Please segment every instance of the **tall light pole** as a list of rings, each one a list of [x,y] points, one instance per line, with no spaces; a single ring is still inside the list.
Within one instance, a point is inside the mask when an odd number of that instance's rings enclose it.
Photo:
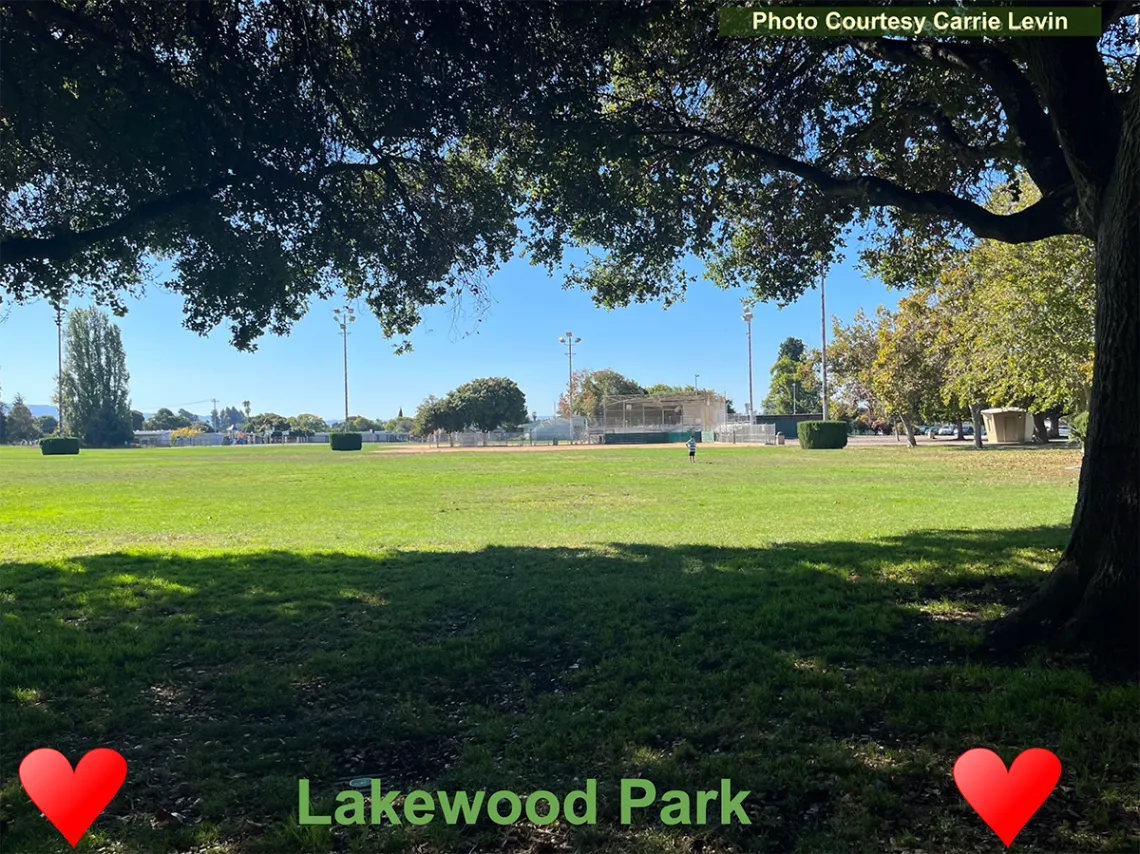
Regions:
[[[573,415],[573,400],[574,388],[573,365],[573,349],[574,345],[580,343],[582,339],[580,337],[574,338],[572,332],[567,331],[563,337],[559,337],[559,342],[567,345],[569,371],[568,394],[568,415],[572,421]]]
[[[749,398],[748,414],[751,421],[754,416],[753,383],[752,335],[752,331],[751,327],[754,316],[749,306],[745,305],[743,319],[747,325],[748,364]]]
[[[699,392],[699,374],[694,374],[694,390]]]
[[[827,378],[826,323],[825,294],[825,269],[821,262],[820,273],[821,311],[821,351],[822,373],[822,417],[823,421],[828,421],[828,393]]]
[[[347,347],[348,328],[350,324],[356,320],[353,308],[346,305],[342,308],[334,309],[334,317],[341,331],[343,340],[344,362],[344,377],[345,413],[343,430],[348,431],[349,410]]]
[[[58,433],[61,437],[65,435],[64,424],[64,407],[62,361],[62,319],[67,310],[66,307],[69,301],[67,297],[63,297],[55,303],[57,332],[58,370],[57,400],[59,417],[57,428]]]

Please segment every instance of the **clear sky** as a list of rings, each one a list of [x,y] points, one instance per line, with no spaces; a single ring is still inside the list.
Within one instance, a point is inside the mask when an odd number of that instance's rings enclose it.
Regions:
[[[409,416],[428,394],[440,395],[476,377],[506,376],[516,381],[526,395],[528,410],[549,416],[567,383],[567,354],[557,338],[569,330],[583,339],[574,352],[574,368],[612,368],[642,384],[691,384],[698,373],[700,387],[726,392],[741,413],[748,399],[748,364],[745,322],[741,319],[740,292],[725,292],[703,280],[690,290],[686,301],[665,310],[657,303],[609,311],[594,307],[589,293],[563,289],[561,280],[517,258],[489,279],[492,303],[480,322],[444,307],[431,308],[411,338],[415,351],[397,357],[374,319],[366,314],[353,324],[348,342],[350,414],[387,419],[401,409]],[[250,400],[253,413],[270,411],[287,416],[307,411],[328,419],[344,416],[342,342],[331,312],[335,304],[316,301],[288,337],[263,336],[255,353],[241,353],[230,347],[224,327],[203,338],[183,327],[180,297],[153,286],[141,299],[129,302],[130,313],[119,320],[130,376],[132,407],[150,413],[163,406],[207,415],[211,404],[196,403],[217,397],[220,408]],[[7,402],[20,392],[28,404],[50,404],[56,370],[56,330],[51,307],[42,302],[14,308],[0,328],[0,390]],[[754,400],[759,411],[779,343],[789,335],[803,339],[809,347],[818,347],[820,335],[819,292],[815,289],[784,310],[768,303],[755,307],[753,326]],[[899,295],[864,277],[849,263],[830,271],[827,282],[827,313],[848,322],[859,307],[895,306]]]

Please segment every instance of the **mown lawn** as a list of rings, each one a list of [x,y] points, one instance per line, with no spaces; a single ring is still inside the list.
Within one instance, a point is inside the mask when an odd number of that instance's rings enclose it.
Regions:
[[[68,851],[70,847],[28,801],[15,774],[31,749],[54,746],[74,761],[95,746],[113,747],[128,759],[128,781],[77,848],[87,852],[470,851],[1000,851],[1005,847],[960,798],[950,774],[955,759],[970,747],[990,747],[1008,762],[1028,747],[1050,748],[1064,763],[1060,786],[1013,844],[1020,851],[1135,851],[1140,845],[1140,688],[1041,655],[996,662],[979,646],[977,628],[1031,591],[1062,548],[1076,490],[1078,453],[1056,449],[972,452],[961,448],[851,448],[838,452],[704,446],[693,466],[678,448],[338,454],[319,446],[115,451],[46,458],[25,449],[0,447],[0,844],[4,851]],[[385,789],[552,791],[560,795],[598,780],[597,824],[448,826],[299,827],[297,779],[311,780],[315,808],[328,812],[349,778],[381,777]],[[751,825],[667,826],[650,810],[620,824],[617,791],[622,777],[650,778],[660,791],[718,788],[722,777],[751,792],[744,803]]]

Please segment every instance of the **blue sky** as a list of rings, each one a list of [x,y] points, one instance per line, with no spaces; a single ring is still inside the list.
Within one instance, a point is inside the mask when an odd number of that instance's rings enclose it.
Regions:
[[[727,393],[741,412],[748,398],[746,329],[741,317],[740,292],[725,292],[702,279],[683,302],[664,311],[660,305],[637,305],[611,311],[595,308],[588,293],[563,290],[560,278],[517,258],[488,280],[492,303],[479,324],[469,308],[466,317],[444,307],[431,308],[412,337],[414,352],[395,356],[374,319],[366,315],[352,325],[349,343],[350,414],[389,419],[402,407],[409,416],[428,394],[440,395],[476,377],[505,376],[515,380],[526,395],[528,410],[550,415],[567,382],[567,355],[557,339],[568,330],[584,339],[575,349],[574,368],[612,368],[641,383],[691,384],[698,373],[700,386]],[[118,320],[127,357],[133,407],[150,413],[161,406],[207,414],[211,404],[194,403],[216,397],[222,407],[250,399],[253,412],[271,411],[288,416],[308,411],[329,419],[344,415],[342,343],[331,313],[335,303],[316,302],[288,337],[264,336],[253,355],[233,350],[224,327],[204,338],[182,327],[181,298],[154,286],[140,299],[129,302],[130,314]],[[0,330],[0,389],[7,402],[20,392],[29,404],[49,404],[56,371],[56,332],[52,308],[43,302],[14,308]],[[768,373],[781,340],[792,335],[817,348],[820,334],[818,289],[783,310],[770,303],[755,306],[753,326],[754,397],[758,409],[768,387]],[[827,313],[848,322],[859,307],[894,306],[900,294],[864,277],[849,263],[831,270],[827,283]]]

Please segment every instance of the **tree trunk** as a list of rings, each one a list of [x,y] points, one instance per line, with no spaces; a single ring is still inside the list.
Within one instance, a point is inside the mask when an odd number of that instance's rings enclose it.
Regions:
[[[955,419],[956,437],[955,435],[956,440],[964,440],[963,423],[962,419]]]
[[[911,447],[916,447],[917,443],[915,437],[914,429],[911,417],[908,415],[902,415],[901,419],[905,428],[908,442]]]
[[[1136,439],[1140,416],[1140,98],[1134,92],[1125,113],[1120,148],[1097,220],[1096,263],[1095,361],[1087,440],[1069,542],[1056,567],[1029,602],[991,627],[990,640],[996,648],[1009,648],[1045,640],[1060,648],[1085,648],[1102,660],[1133,668],[1140,666],[1140,444]]]
[[[979,403],[969,405],[973,426],[973,447],[980,450],[983,448],[982,434],[984,425],[984,421],[982,413],[983,408],[983,404]]]
[[[1048,434],[1048,430],[1045,423],[1045,417],[1044,413],[1038,412],[1033,412],[1032,417],[1034,428],[1034,442],[1041,444],[1048,444],[1049,440]]]
[[[1049,420],[1049,424],[1047,438],[1051,440],[1061,438],[1059,431],[1060,424],[1060,420],[1062,413],[1060,409],[1055,408],[1046,412],[1045,414]]]

